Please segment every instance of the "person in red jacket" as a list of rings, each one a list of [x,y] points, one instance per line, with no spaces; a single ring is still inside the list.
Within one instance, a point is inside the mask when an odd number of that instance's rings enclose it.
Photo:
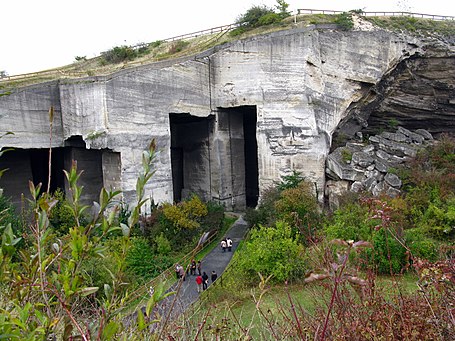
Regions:
[[[203,279],[201,275],[198,275],[196,278],[197,288],[197,292],[200,293],[203,289],[202,285],[203,283]]]

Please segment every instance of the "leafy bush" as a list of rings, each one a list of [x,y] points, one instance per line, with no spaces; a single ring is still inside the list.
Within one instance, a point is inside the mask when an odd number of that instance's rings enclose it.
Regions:
[[[269,8],[268,7],[264,5],[260,6],[255,5],[248,9],[247,12],[242,15],[241,15],[236,19],[235,23],[248,28],[253,28],[261,26],[260,22],[261,18],[267,15],[274,14],[274,13],[273,9]]]
[[[268,13],[260,17],[257,24],[259,26],[271,25],[272,24],[279,23],[282,19],[278,13],[273,13],[275,12],[271,13]]]
[[[399,272],[408,265],[408,260],[406,256],[406,249],[395,239],[399,234],[397,229],[392,223],[388,226],[381,226],[381,221],[378,217],[374,217],[370,207],[365,202],[351,203],[335,211],[331,221],[324,229],[325,234],[329,240],[334,239],[361,241],[366,241],[371,243],[373,247],[362,252],[359,257],[362,259],[362,263],[374,268],[380,273],[387,274]]]
[[[163,213],[166,219],[167,219],[178,229],[187,229],[191,230],[196,229],[200,227],[200,218],[206,216],[208,212],[207,207],[200,199],[198,196],[194,195],[190,199],[177,204],[176,205],[166,204],[163,205]]]
[[[352,14],[348,12],[345,12],[341,13],[336,16],[335,23],[340,26],[343,30],[350,30],[353,28],[354,24],[352,18]]]
[[[104,60],[108,63],[118,63],[122,62],[126,60],[132,60],[137,57],[137,54],[135,50],[129,46],[124,45],[122,46],[117,46],[107,51],[103,52],[101,54]]]
[[[163,42],[164,41],[159,40],[155,40],[157,41],[152,42],[150,46],[153,48],[156,48],[160,46]]]
[[[56,233],[60,235],[66,235],[72,227],[76,226],[76,220],[69,205],[67,199],[66,201],[64,192],[59,188],[54,194],[54,198],[58,201],[56,205],[51,209],[49,218],[50,224]]]
[[[258,273],[265,277],[273,276],[273,281],[278,282],[283,282],[287,279],[298,277],[304,273],[303,254],[303,248],[298,242],[297,237],[289,225],[282,221],[278,221],[275,226],[271,227],[260,226],[252,230],[249,240],[246,242],[240,252],[239,259],[239,269],[244,275],[247,282],[253,283],[257,283],[259,279]]]
[[[336,210],[333,215],[332,220],[325,226],[324,231],[328,240],[336,239],[347,240],[352,240],[356,241],[361,240],[367,241],[371,240],[372,230],[377,225],[378,221],[370,218],[369,210],[366,206],[362,206],[358,202],[354,203],[350,203]]]
[[[313,192],[312,185],[307,182],[301,182],[294,188],[290,188],[282,191],[279,199],[275,203],[275,207],[277,219],[285,221],[291,226],[295,226],[299,230],[304,241],[315,241],[315,232],[320,226],[321,220],[320,209],[316,198]]]
[[[282,177],[280,182],[276,184],[276,188],[280,191],[281,191],[293,188],[297,188],[299,184],[303,181],[304,181],[304,177],[300,175],[302,174],[301,173],[294,170],[293,169],[293,173],[290,175],[286,175]]]
[[[371,240],[374,249],[368,249],[364,251],[371,258],[378,273],[385,274],[400,273],[408,264],[408,260],[406,254],[406,249],[399,243],[395,237],[391,235],[387,229],[381,228],[380,230],[374,231]]]
[[[429,235],[439,239],[455,238],[455,197],[453,197],[444,202],[430,202],[428,206],[416,220],[416,225]]]
[[[260,224],[267,225],[273,225],[277,218],[277,214],[275,204],[279,199],[283,191],[289,189],[296,188],[304,179],[299,172],[293,170],[293,174],[283,176],[279,182],[275,182],[274,187],[271,187],[265,190],[261,197],[261,201],[256,209],[247,208],[245,216],[246,221],[248,222],[250,226],[256,226]]]
[[[164,233],[162,233],[155,238],[156,252],[161,255],[168,255],[171,251],[172,249],[171,244],[168,239],[164,236]]]
[[[132,60],[148,53],[148,46],[145,44],[141,44],[138,48],[134,48],[130,46],[122,45],[124,46],[117,46],[107,51],[101,53],[104,63],[113,64]]]
[[[268,226],[273,224],[275,220],[276,216],[275,207],[275,202],[279,199],[280,195],[280,191],[276,187],[272,187],[265,190],[261,197],[261,201],[256,209],[252,209],[250,208],[246,210],[245,218],[250,226],[257,226],[261,224]]]
[[[7,226],[9,223],[15,236],[21,236],[23,232],[23,227],[21,222],[16,212],[16,210],[11,201],[0,193],[0,226]]]
[[[425,236],[425,235],[418,227],[413,229],[409,229],[404,231],[404,235],[406,246],[410,249],[413,256],[433,262],[438,259],[438,254],[437,243],[433,240]]]
[[[230,31],[229,34],[231,37],[235,37],[240,35],[248,31],[247,27],[241,26]]]
[[[420,151],[415,159],[411,161],[409,165],[400,171],[407,176],[403,178],[405,186],[404,187],[407,192],[405,198],[409,208],[409,218],[416,227],[420,228],[429,236],[435,237],[440,239],[451,238],[455,238],[455,198],[454,194],[455,190],[455,139],[444,135],[437,142]]]
[[[155,254],[152,247],[145,238],[140,237],[132,238],[132,244],[126,255],[126,261],[127,269],[133,273],[134,275],[146,278],[151,278],[156,276],[171,266],[173,263],[172,259],[163,254]]]

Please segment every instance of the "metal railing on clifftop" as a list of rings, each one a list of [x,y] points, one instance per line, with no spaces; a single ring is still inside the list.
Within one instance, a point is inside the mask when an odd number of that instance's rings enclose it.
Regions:
[[[81,71],[71,70],[63,71],[61,67],[30,73],[15,75],[5,75],[0,79],[0,83],[5,82],[35,77],[39,77],[44,79],[49,78],[55,78],[59,76],[64,77],[80,77],[87,76],[87,71]],[[171,42],[181,40],[185,40],[213,34],[218,33],[225,33],[237,28],[239,24],[234,23],[232,24],[224,25],[194,32],[175,36],[159,40],[165,42]],[[381,11],[371,12],[365,12],[359,11],[358,15],[367,16],[405,16],[440,21],[455,21],[455,16],[446,16],[417,13],[407,12],[385,12]],[[311,9],[296,9],[294,16],[309,14],[339,14],[346,11],[323,10]],[[139,48],[149,45],[144,43],[141,43],[130,47],[134,48]]]
[[[403,16],[419,18],[433,20],[437,21],[446,20],[455,20],[455,16],[447,16],[427,14],[408,12],[383,12],[385,11],[366,12],[360,11],[358,14],[362,16],[378,16],[376,17],[385,16]],[[344,11],[323,10],[305,9],[297,9],[297,15],[312,14],[338,14],[346,12]]]

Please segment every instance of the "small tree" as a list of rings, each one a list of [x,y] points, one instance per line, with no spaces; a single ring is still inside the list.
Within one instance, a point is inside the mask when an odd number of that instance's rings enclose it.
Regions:
[[[239,262],[241,271],[250,279],[255,279],[259,280],[258,273],[265,277],[272,276],[272,280],[278,282],[282,282],[304,272],[303,260],[301,256],[303,253],[303,246],[298,243],[296,235],[288,224],[279,220],[275,226],[270,227],[260,226],[256,229],[252,230],[250,239],[241,251]]]

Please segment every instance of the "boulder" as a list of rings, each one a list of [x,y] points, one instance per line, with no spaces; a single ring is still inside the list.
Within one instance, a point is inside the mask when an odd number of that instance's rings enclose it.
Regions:
[[[402,182],[400,178],[396,175],[391,173],[387,173],[384,178],[385,182],[391,186],[395,188],[400,188],[402,184]]]
[[[424,137],[425,140],[431,140],[429,141],[433,140],[433,138],[432,134],[427,131],[428,130],[422,129],[417,129],[415,132],[420,135]]]
[[[328,199],[328,202],[330,209],[334,210],[340,206],[340,199],[345,193],[349,191],[350,183],[347,181],[336,181],[330,180],[326,182],[326,189],[325,194]]]
[[[354,165],[358,165],[361,167],[365,168],[373,164],[374,160],[368,153],[362,152],[354,152],[352,155],[352,162]]]
[[[388,153],[382,150],[383,149],[378,149],[375,153],[377,157],[383,160],[390,160],[392,156]]]
[[[402,127],[398,127],[398,129],[397,131],[402,134],[409,138],[411,141],[412,142],[418,144],[422,144],[424,141],[424,137],[421,135],[410,131]]]
[[[363,191],[365,188],[362,183],[363,182],[357,181],[356,181],[352,183],[351,186],[350,190],[353,192],[357,193]]]
[[[328,155],[326,163],[326,168],[329,169],[329,172],[335,174],[339,179],[353,181],[361,180],[364,176],[365,170],[354,167],[346,162],[343,158],[341,151],[343,147],[338,148],[332,153]]]
[[[383,173],[387,173],[392,166],[391,165],[390,163],[382,159],[376,157],[374,160],[375,168],[379,171]]]

